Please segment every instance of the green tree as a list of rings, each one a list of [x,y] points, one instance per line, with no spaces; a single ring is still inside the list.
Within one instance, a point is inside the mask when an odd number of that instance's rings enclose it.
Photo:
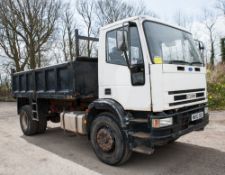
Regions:
[[[222,38],[221,41],[221,53],[222,63],[224,63],[225,65],[225,38]]]

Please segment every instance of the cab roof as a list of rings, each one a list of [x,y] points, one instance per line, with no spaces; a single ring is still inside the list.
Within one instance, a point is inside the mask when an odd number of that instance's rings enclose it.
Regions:
[[[146,20],[154,22],[165,25],[181,30],[189,33],[191,32],[186,29],[180,26],[171,24],[163,21],[157,18],[155,18],[148,16],[135,16],[133,17],[125,18],[125,19],[114,22],[115,23],[108,24],[102,27],[101,30],[104,30],[112,27],[116,25],[118,25],[122,23],[138,20],[142,22]]]

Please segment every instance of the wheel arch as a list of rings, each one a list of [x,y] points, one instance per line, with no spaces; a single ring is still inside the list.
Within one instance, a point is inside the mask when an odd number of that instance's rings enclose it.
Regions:
[[[128,115],[126,111],[124,109],[121,104],[116,101],[112,99],[98,99],[94,101],[88,106],[87,120],[87,124],[88,136],[90,132],[90,127],[92,122],[97,116],[99,114],[105,112],[109,112],[113,114],[114,114],[114,120],[118,123],[121,128],[126,128],[127,124],[126,124],[128,119]]]
[[[22,107],[26,105],[30,105],[30,99],[28,98],[17,98],[17,114],[19,114]]]

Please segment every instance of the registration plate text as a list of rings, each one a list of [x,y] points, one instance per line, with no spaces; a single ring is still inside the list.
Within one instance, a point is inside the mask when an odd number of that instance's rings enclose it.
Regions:
[[[203,118],[204,117],[204,113],[203,112],[199,112],[199,113],[192,114],[191,119],[191,121],[195,121]]]

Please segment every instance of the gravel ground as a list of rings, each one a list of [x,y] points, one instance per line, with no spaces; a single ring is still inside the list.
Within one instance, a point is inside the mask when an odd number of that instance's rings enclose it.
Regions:
[[[76,136],[63,132],[58,126],[49,124],[46,134],[29,137],[25,137],[20,130],[18,117],[16,113],[16,103],[0,103],[0,175],[22,175],[26,174],[35,175],[45,174],[50,175],[60,175],[64,174],[83,175],[95,175],[99,174],[116,175],[140,175],[144,174],[149,175],[186,175],[190,174],[195,175],[225,175],[225,111],[217,112],[211,112],[210,117],[210,123],[204,131],[192,133],[181,137],[176,143],[158,148],[153,155],[149,156],[138,154],[134,154],[129,162],[122,166],[118,167],[111,167],[100,162],[96,157],[92,150],[90,143],[86,137]]]

